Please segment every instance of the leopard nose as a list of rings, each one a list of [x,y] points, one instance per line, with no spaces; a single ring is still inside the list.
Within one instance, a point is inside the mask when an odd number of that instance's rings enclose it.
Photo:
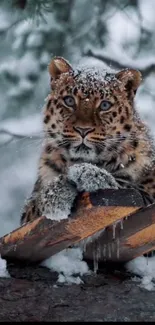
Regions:
[[[94,131],[94,128],[90,127],[90,128],[74,127],[73,127],[75,131],[77,131],[83,138],[89,133]]]

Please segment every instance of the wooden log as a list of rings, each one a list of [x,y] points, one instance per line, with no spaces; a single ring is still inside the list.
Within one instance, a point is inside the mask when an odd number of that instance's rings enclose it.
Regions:
[[[115,223],[111,226],[107,227],[104,233],[86,248],[85,253],[85,259],[92,259],[92,256],[97,256],[98,261],[126,262],[134,258],[149,252],[155,249],[155,203],[145,208],[141,208]]]
[[[143,203],[141,196],[137,191],[121,189],[123,190],[109,190],[99,191],[95,193],[85,193],[78,197],[75,203],[75,205],[70,218],[59,221],[61,222],[52,221],[44,217],[39,218],[15,230],[11,233],[6,235],[0,239],[0,252],[2,257],[31,261],[33,262],[37,261],[41,261],[46,258],[93,235],[129,215],[132,213],[131,219],[134,219],[134,212],[139,211],[139,209]],[[131,222],[129,227],[133,228]],[[88,253],[88,257],[90,257],[89,251]],[[139,224],[137,226],[139,230]]]

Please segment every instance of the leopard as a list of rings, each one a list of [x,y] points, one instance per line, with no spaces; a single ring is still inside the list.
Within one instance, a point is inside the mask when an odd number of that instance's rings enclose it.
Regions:
[[[65,58],[57,56],[52,59],[48,67],[50,83],[50,90],[42,113],[43,131],[42,147],[38,163],[36,180],[30,196],[23,207],[20,219],[21,225],[32,221],[40,216],[44,216],[49,219],[59,221],[69,217],[77,195],[82,192],[93,192],[102,189],[136,188],[141,194],[145,205],[153,203],[155,199],[155,177],[154,142],[149,127],[141,118],[135,103],[136,94],[142,81],[142,75],[140,71],[129,68],[118,71],[94,67],[83,66],[73,67]]]

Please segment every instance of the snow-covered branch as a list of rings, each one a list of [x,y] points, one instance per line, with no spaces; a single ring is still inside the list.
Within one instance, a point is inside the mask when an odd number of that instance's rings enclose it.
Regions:
[[[25,134],[25,135],[23,134],[12,132],[6,129],[0,129],[0,147],[4,145],[5,144],[7,144],[14,140],[14,139],[19,140],[24,139],[22,140],[27,139],[40,139],[39,135],[33,135]]]
[[[12,137],[21,139],[26,137],[28,137],[22,134],[17,134],[12,132],[8,130],[2,129],[0,129],[0,135],[8,135]]]
[[[140,70],[144,78],[148,76],[150,73],[155,72],[155,60],[151,62],[147,61],[135,60],[133,62],[132,58],[131,60],[125,59],[123,61],[121,57],[121,62],[119,59],[115,59],[111,57],[107,54],[103,54],[93,51],[95,50],[89,49],[88,51],[84,53],[86,57],[87,56],[100,60],[112,68],[119,70],[127,68],[137,69]]]

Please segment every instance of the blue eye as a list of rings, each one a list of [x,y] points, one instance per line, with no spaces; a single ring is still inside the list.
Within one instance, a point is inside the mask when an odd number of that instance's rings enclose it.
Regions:
[[[70,96],[66,96],[63,98],[65,105],[67,105],[69,107],[74,107],[75,105],[75,101],[74,97]]]
[[[105,100],[103,100],[100,105],[100,109],[104,111],[106,111],[110,109],[112,105],[113,104],[109,101]]]

